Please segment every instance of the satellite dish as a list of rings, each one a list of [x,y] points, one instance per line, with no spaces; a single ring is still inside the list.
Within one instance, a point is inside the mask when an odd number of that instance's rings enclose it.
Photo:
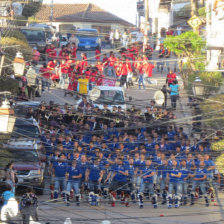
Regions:
[[[161,91],[156,91],[154,95],[154,99],[156,103],[156,104],[161,105],[164,103],[165,99],[164,93]]]
[[[100,89],[96,88],[93,88],[90,92],[89,97],[90,95],[90,98],[93,102],[97,100],[100,96],[101,93]]]

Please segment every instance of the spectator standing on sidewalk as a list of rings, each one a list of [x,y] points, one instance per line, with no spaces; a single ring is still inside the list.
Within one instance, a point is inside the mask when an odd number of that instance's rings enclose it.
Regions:
[[[32,57],[33,56],[32,58],[32,62],[34,66],[38,65],[40,58],[40,53],[35,46],[33,49]]]
[[[6,167],[5,171],[5,175],[6,183],[10,185],[13,193],[15,193],[16,177],[15,171],[13,169],[13,162],[10,162]]]
[[[20,210],[23,222],[23,224],[29,224],[30,222],[30,221],[31,216],[33,221],[38,221],[38,216],[37,211],[38,203],[37,196],[36,196],[31,188],[28,188],[26,193],[22,196],[22,198],[20,202]]]
[[[17,216],[18,212],[18,204],[16,200],[15,201],[15,196],[13,192],[12,191],[11,185],[7,185],[6,187],[6,191],[4,191],[1,197],[2,197],[3,201],[3,207],[1,209],[1,223],[10,223],[9,220],[11,218],[13,218]]]
[[[176,110],[176,102],[179,96],[179,86],[177,81],[176,78],[170,86],[170,90],[171,104],[173,109]]]
[[[168,84],[169,88],[170,86],[176,78],[177,78],[175,73],[174,73],[171,69],[167,75],[166,84]]]

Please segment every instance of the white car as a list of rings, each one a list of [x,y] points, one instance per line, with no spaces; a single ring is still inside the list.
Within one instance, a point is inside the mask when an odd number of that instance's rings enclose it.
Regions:
[[[102,86],[98,86],[96,87],[95,87],[90,91],[89,96],[90,100],[91,100],[94,107],[99,107],[99,109],[103,109],[104,108],[104,104],[107,104],[109,110],[112,110],[113,106],[119,107],[117,106],[120,106],[124,112],[125,111],[127,110],[127,106],[125,102],[125,97],[124,88],[120,87]],[[77,107],[82,100],[83,99],[81,99],[77,101]]]

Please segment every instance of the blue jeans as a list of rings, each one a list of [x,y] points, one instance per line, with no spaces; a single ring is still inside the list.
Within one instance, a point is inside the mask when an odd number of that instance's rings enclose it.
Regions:
[[[42,91],[46,90],[45,89],[46,86],[49,92],[51,84],[50,80],[48,80],[42,79]]]
[[[181,192],[183,196],[187,196],[188,194],[187,189],[188,191],[188,182],[184,181],[183,180],[180,184],[181,188]]]
[[[54,180],[54,189],[55,191],[59,191],[61,188],[61,191],[65,191],[66,189],[66,182],[65,177],[55,177]]]
[[[144,82],[143,75],[140,75],[139,78],[138,82],[139,84],[139,89],[141,89],[141,84],[145,90],[145,87]]]
[[[73,188],[74,190],[74,191],[76,195],[80,194],[80,190],[79,187],[80,181],[77,181],[69,180],[67,184],[67,192],[70,192]]]
[[[196,188],[199,187],[203,195],[207,194],[206,193],[206,183],[205,182],[197,181],[193,181],[192,188],[192,190],[190,191],[195,192]]]
[[[90,179],[89,183],[89,187],[90,191],[94,192],[96,195],[98,192],[99,189],[100,191],[100,183],[97,181],[91,181]]]
[[[154,195],[154,187],[153,182],[145,182],[142,180],[140,187],[139,193],[140,192],[141,193],[145,193],[145,189],[148,189],[150,195]]]
[[[176,182],[170,182],[168,188],[169,195],[170,193],[172,195],[174,191],[175,195],[180,195],[181,193],[181,184]]]

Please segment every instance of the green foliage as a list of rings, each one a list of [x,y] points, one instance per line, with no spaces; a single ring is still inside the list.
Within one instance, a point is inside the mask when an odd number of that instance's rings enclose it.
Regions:
[[[26,17],[27,18],[34,16],[39,10],[42,4],[38,2],[31,2],[27,4],[25,4],[22,15]]]
[[[39,20],[34,17],[36,16],[32,16],[28,18],[28,23],[39,23]]]
[[[173,52],[178,55],[187,56],[200,55],[201,55],[202,49],[205,48],[206,44],[204,40],[197,34],[191,31],[187,32],[185,32],[178,36],[168,36],[164,41],[164,46],[171,50]]]
[[[8,78],[10,77],[5,77],[1,76],[0,79],[0,91],[9,91],[13,94],[11,95],[16,95],[18,94],[20,90],[19,85],[19,81],[14,79]]]
[[[206,7],[201,7],[203,8],[199,8],[198,11],[198,15],[201,16],[205,16],[206,14]]]
[[[24,57],[25,61],[27,61],[31,60],[32,56],[32,50],[28,43],[25,41],[23,41],[13,37],[4,37],[0,39],[0,45],[5,46],[4,48],[5,56],[5,61],[3,70],[3,74],[6,75],[11,75],[13,72],[12,63],[18,51],[22,52]]]
[[[212,152],[213,151],[224,151],[224,140],[219,140],[221,141],[213,142],[211,145]]]
[[[221,95],[217,95],[209,98],[203,101],[200,105],[201,110],[203,111],[204,115],[203,119],[204,119],[208,120],[204,122],[204,126],[210,127],[213,128],[222,129],[224,124],[224,96],[222,93]]]
[[[5,46],[10,46],[8,47],[10,48],[5,48],[4,51],[6,53],[6,57],[8,57],[14,59],[16,52],[21,51],[23,54],[24,58],[26,61],[31,59],[32,51],[32,50],[28,43],[26,42],[13,37],[2,37],[0,41],[0,45]],[[10,47],[11,46],[16,46],[14,47]]]
[[[224,165],[223,167],[224,163],[224,154],[223,154],[218,157],[217,158],[215,163],[216,165],[216,167],[218,167],[220,173],[223,174],[224,174]]]
[[[15,22],[15,25],[18,26],[26,26],[27,20],[28,19],[24,16],[18,16],[14,17],[15,21],[14,19]]]
[[[2,35],[2,37],[13,38],[15,38],[24,42],[27,43],[26,37],[23,35],[21,31],[17,29],[18,30],[14,29],[13,31],[9,32],[4,32]]]

